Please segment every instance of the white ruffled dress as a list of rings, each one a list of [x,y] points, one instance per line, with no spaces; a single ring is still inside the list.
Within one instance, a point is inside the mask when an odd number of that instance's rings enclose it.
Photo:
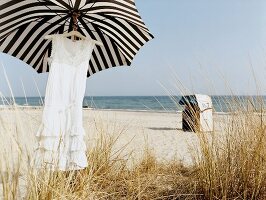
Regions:
[[[87,165],[86,146],[84,139],[85,132],[83,127],[82,118],[82,104],[85,93],[86,85],[87,71],[94,46],[95,46],[93,42],[85,40],[74,41],[56,34],[52,41],[52,52],[50,70],[46,88],[45,103],[43,112],[42,123],[36,135],[38,143],[38,147],[35,151],[35,164],[37,168],[47,168],[54,171],[58,170],[63,171],[84,169]]]

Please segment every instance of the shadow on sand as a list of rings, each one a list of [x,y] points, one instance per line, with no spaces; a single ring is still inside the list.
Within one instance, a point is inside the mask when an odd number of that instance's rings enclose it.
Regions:
[[[182,129],[181,128],[177,128],[163,127],[150,127],[148,128],[152,130],[165,131],[170,131],[174,130],[178,131],[182,131]]]

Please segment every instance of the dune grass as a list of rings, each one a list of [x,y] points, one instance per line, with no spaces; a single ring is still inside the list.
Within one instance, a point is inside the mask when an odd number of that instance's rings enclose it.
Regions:
[[[0,119],[1,151],[0,162],[1,166],[0,177],[1,196],[6,200],[23,198],[31,200],[40,199],[145,199],[259,199],[266,199],[266,126],[264,112],[264,105],[257,105],[261,102],[250,103],[248,108],[236,99],[230,106],[234,107],[230,115],[222,116],[223,129],[208,133],[196,132],[200,145],[190,152],[195,161],[192,166],[184,166],[178,161],[173,160],[166,163],[160,163],[148,146],[144,147],[142,158],[136,162],[133,167],[128,168],[128,161],[121,156],[123,149],[113,152],[113,146],[126,129],[118,129],[113,131],[119,134],[110,135],[101,124],[98,125],[100,130],[94,146],[88,148],[88,169],[72,172],[51,172],[43,170],[37,172],[28,165],[31,158],[30,150],[26,146],[19,143],[18,137],[25,136],[32,122],[29,120],[25,123],[19,109],[15,106],[8,108],[0,109]],[[16,119],[10,124],[4,123],[5,112],[12,112]]]
[[[226,125],[225,130],[221,133],[217,133],[215,132],[207,136],[206,134],[199,133],[201,155],[196,161],[195,166],[198,170],[197,176],[198,182],[198,187],[204,195],[206,199],[266,199],[266,152],[266,125],[264,120],[260,114],[249,111],[243,111],[233,114],[224,122]]]

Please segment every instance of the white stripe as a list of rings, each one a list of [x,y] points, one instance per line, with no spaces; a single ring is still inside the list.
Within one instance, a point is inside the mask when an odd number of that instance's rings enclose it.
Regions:
[[[89,63],[88,68],[89,75],[92,75],[93,74]],[[92,61],[92,58],[91,59]]]
[[[148,29],[142,21],[141,23],[134,20],[132,20],[126,17],[122,16],[118,14],[105,14],[108,16],[119,18],[123,19],[127,21],[129,21],[145,30],[148,31]]]
[[[97,2],[94,4],[95,3],[90,3],[83,7],[85,8],[82,9],[87,9],[92,7],[93,4],[93,7],[97,7],[103,5],[113,4],[113,3],[106,1],[104,2]],[[133,5],[125,1],[121,0],[117,0],[115,1],[123,4],[126,6],[128,6],[132,8],[132,9],[136,9],[137,10],[136,6]],[[114,7],[117,7],[117,4],[115,4]],[[123,8],[125,8],[124,6]]]
[[[124,10],[122,11],[118,10],[116,11],[124,14],[128,12],[132,14],[133,15],[139,15],[139,14],[135,6],[131,6],[131,8],[127,8],[126,6],[120,5],[113,2],[96,2],[98,3],[94,4],[93,8],[102,7],[111,7],[110,10],[114,10],[119,9]],[[105,9],[98,9],[99,12],[103,12],[101,11]]]
[[[81,0],[79,8],[81,8],[85,6],[86,2],[86,0]]]
[[[115,65],[119,65],[118,57],[117,56],[115,52],[112,44],[109,38],[104,35],[105,38],[108,45],[108,47],[112,55],[112,57],[115,63]],[[113,67],[111,64],[110,67]]]
[[[41,53],[44,51],[45,47],[46,49],[50,41],[45,41],[44,45],[40,48],[38,52],[35,56],[33,60],[31,61],[30,65],[34,65],[34,64],[41,55]]]
[[[144,40],[146,39],[142,39],[144,38],[140,36],[135,30],[136,29],[130,28],[130,31],[143,43],[147,42]],[[116,19],[124,25],[128,27],[130,26],[126,21],[121,19]]]
[[[26,18],[33,17],[37,19],[38,18],[40,18],[38,17],[45,15],[42,13],[37,13],[39,14],[34,14],[25,16],[21,18],[19,18],[15,20],[12,21],[12,23],[9,23],[5,25],[1,26],[1,28],[2,30],[10,26],[13,26],[11,25],[17,23],[15,22],[20,22],[19,26],[20,25],[22,24],[20,23],[24,23],[26,21],[33,21],[36,19],[31,19],[29,20]],[[50,15],[55,15],[52,13],[50,13]]]
[[[123,3],[123,4],[133,8],[137,9],[135,5],[131,5],[133,4],[126,2],[128,1],[120,0],[115,0],[118,2]],[[133,2],[134,2],[134,1],[133,0]]]
[[[106,20],[106,22],[107,22],[115,27],[116,27],[131,41],[138,47],[140,48],[141,46],[126,30],[122,27],[120,26],[116,23],[110,20]],[[135,30],[127,23],[126,25],[125,23],[126,28],[130,30],[131,32]],[[135,49],[132,45],[128,43],[131,48],[132,46],[132,49]],[[121,37],[122,39],[122,36]]]
[[[129,50],[130,46],[129,48],[125,46],[123,46],[125,45],[121,43],[119,39],[118,41],[118,38],[114,37],[116,38],[113,37],[113,33],[111,34],[105,30],[102,30],[103,32],[114,40],[121,46],[122,46],[123,49],[122,52],[127,52],[129,54],[133,57],[134,57],[134,54]],[[136,52],[138,51],[134,48],[130,49],[133,50],[135,52]],[[126,43],[128,44],[127,41]],[[131,46],[133,45],[128,45]],[[122,40],[124,40],[123,38]]]
[[[118,5],[114,3],[97,2],[93,7],[95,10],[92,10],[87,13],[89,13],[93,14],[109,12],[116,12],[122,14],[139,21],[142,21],[140,15],[139,17],[139,13],[136,11],[134,11],[125,7]],[[98,7],[112,7],[110,8],[102,8],[97,9],[96,8]],[[122,9],[120,10],[117,9]],[[122,10],[123,10],[124,11],[120,11]],[[138,16],[135,16],[136,15]]]
[[[129,49],[126,47],[122,44],[121,44],[120,40],[116,39],[118,38],[113,38],[113,35],[108,32],[104,30],[101,30],[107,35],[108,35],[119,44],[121,45],[123,49],[122,49],[118,46],[117,46],[122,52],[126,52],[125,51],[133,57],[134,57],[134,54],[131,53],[131,51],[126,51]],[[135,49],[134,53],[136,51]]]
[[[93,66],[96,72],[97,72],[98,68],[97,70],[97,67],[96,63],[93,56],[91,59],[91,61]],[[93,72],[92,73],[93,75]]]
[[[50,0],[50,1],[59,6],[62,8],[69,9],[67,8],[63,5],[57,1],[55,0]],[[66,2],[68,5],[68,1],[66,0],[63,1]]]
[[[0,45],[0,50],[3,51],[4,51],[4,50],[8,45],[10,42],[9,38],[8,40],[7,38],[1,46]],[[9,36],[10,39],[11,37],[11,39],[15,36],[16,32],[12,32]]]
[[[37,6],[33,7],[26,7],[26,9],[20,9],[20,10],[13,13],[5,17],[5,13],[9,12],[13,12],[11,11],[15,9],[14,8],[9,10],[4,10],[3,14],[1,13],[4,17],[0,19],[0,23],[4,22],[8,20],[10,20],[19,16],[24,16],[19,18],[19,19],[23,19],[27,18],[31,16],[38,16],[43,15],[41,16],[50,15],[55,15],[55,13],[51,12],[47,7],[43,6]],[[35,11],[39,11],[40,9],[44,10],[45,11],[44,12],[38,13],[34,13]],[[54,6],[50,8],[53,9],[51,10],[59,8],[55,6]],[[9,24],[13,24],[15,22],[12,20]],[[31,14],[24,15],[28,12],[31,12]],[[18,7],[16,6],[16,8],[20,8]],[[26,5],[28,4],[23,3]],[[47,11],[46,13],[45,10]]]
[[[104,33],[103,36],[105,39],[108,46],[107,48],[108,48],[111,53],[111,55],[115,63],[115,65],[119,65],[118,57],[117,56],[114,50],[113,45],[111,42],[109,37],[107,37]],[[108,68],[113,67],[109,56],[108,56],[106,48],[102,48],[102,50],[108,63]],[[96,32],[92,34],[98,39],[96,40],[103,41],[98,37],[98,33]],[[94,29],[92,25],[91,24],[87,24],[88,28],[91,30],[93,30]],[[102,66],[101,65],[102,69],[107,68],[106,66]],[[100,57],[96,57],[100,60],[102,58]],[[87,34],[86,32],[87,37],[91,37]],[[121,57],[124,57],[122,54]],[[83,25],[82,28],[84,28]],[[86,19],[85,20],[86,22]]]
[[[14,31],[21,26],[23,26],[25,24],[30,23],[28,22],[32,21],[32,18],[31,20],[27,20],[22,23],[17,24],[19,25],[14,26],[13,25],[11,30],[11,28],[6,30],[5,32],[1,32],[0,35],[0,37],[4,36],[7,37],[5,35],[8,33],[10,33]]]
[[[15,45],[13,45],[11,49],[10,49],[8,53],[13,54],[14,52],[21,43],[22,41],[28,33],[30,30],[31,32],[32,27],[30,26],[29,25],[19,37],[16,41]]]
[[[43,40],[44,39],[39,39],[37,43],[35,43],[33,47],[25,58],[25,61],[27,61],[32,55]],[[55,26],[56,27],[54,27],[48,31],[43,35],[47,35],[52,33],[50,32],[52,32],[56,29],[59,28]],[[29,42],[29,46],[31,43],[32,42]],[[32,62],[34,63],[33,60]],[[25,47],[24,49],[26,49]],[[36,57],[35,58],[36,60]]]
[[[107,29],[112,32],[112,34],[108,33],[108,35],[112,38],[116,40],[121,46],[125,46],[118,40],[117,41],[117,37],[121,38],[122,42],[123,41],[135,52],[137,51],[131,44],[126,41],[128,40],[125,40],[124,36],[120,35],[120,33],[119,33],[115,30],[109,26],[106,25],[100,22],[96,21],[95,20],[94,24],[97,24],[101,26],[106,28]],[[123,28],[119,26],[115,23],[110,20],[105,20],[105,22],[106,22],[113,25],[113,26],[117,28],[126,35],[127,38],[131,39],[132,43],[133,41],[135,45],[136,43],[136,46],[140,47],[140,45],[126,32]],[[92,17],[99,19],[98,15],[92,15]],[[107,35],[107,32],[105,30],[101,30],[104,31]]]
[[[38,28],[40,29],[36,29],[38,30],[34,32],[34,33],[29,39],[26,43],[25,45],[20,51],[17,57],[21,57],[26,49],[31,45],[33,41],[43,30],[49,26],[51,25],[49,24],[44,24],[40,27]],[[57,20],[59,19],[53,18],[52,17],[51,21],[48,21],[52,23],[56,21]],[[34,22],[32,23],[31,23],[30,27],[32,28],[38,23]],[[53,28],[57,28],[60,26],[56,26]],[[15,47],[19,45],[14,45]],[[43,39],[44,38],[40,39],[43,40]],[[28,35],[28,32],[27,33]]]
[[[111,67],[112,65],[106,50],[105,48],[101,48],[105,58],[108,64],[108,66],[104,66],[104,64],[105,63],[101,62],[102,69],[103,68]],[[94,32],[93,35],[95,36],[96,40],[102,42],[102,41],[97,32]],[[94,50],[97,55],[98,60],[102,61],[100,60],[102,60],[97,48],[94,49]],[[90,23],[89,26],[88,26],[90,30],[94,28],[93,27]],[[86,31],[86,35],[88,36],[89,35]]]
[[[119,51],[120,56],[123,64],[126,65],[127,63],[126,59],[124,55],[124,53],[123,55],[121,51]],[[131,61],[132,61],[130,58],[128,59]]]

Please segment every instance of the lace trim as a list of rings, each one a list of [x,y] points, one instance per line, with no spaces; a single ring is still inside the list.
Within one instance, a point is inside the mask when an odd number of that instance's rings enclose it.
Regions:
[[[59,35],[55,35],[52,41],[51,55],[50,60],[51,58],[51,65],[53,61],[73,66],[77,66],[85,62],[88,62],[85,64],[89,65],[89,61],[91,57],[92,52],[96,44],[90,41],[86,41],[81,40],[76,42],[82,44],[74,44],[76,45],[70,44],[75,48],[75,55],[71,55],[73,54],[68,50],[67,49],[67,43],[73,43],[72,41]],[[83,47],[82,49],[79,47]]]

